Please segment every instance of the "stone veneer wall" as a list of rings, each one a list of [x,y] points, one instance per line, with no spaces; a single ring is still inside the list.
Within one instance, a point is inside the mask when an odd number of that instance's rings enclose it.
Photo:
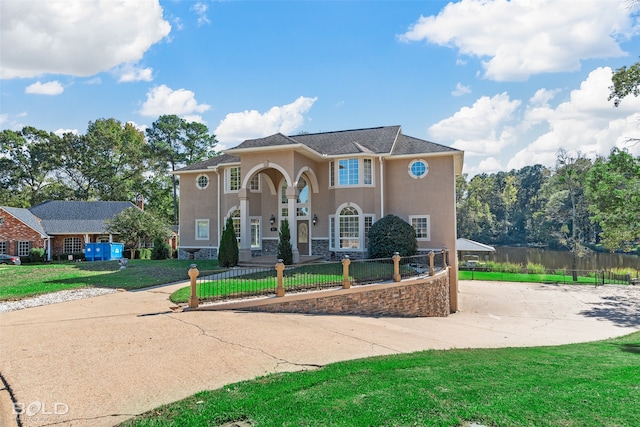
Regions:
[[[198,251],[194,253],[194,260],[200,260],[217,259],[217,248],[203,248]],[[190,253],[180,248],[178,251],[178,259],[190,259]]]
[[[284,313],[327,314],[404,317],[446,317],[450,312],[449,285],[449,274],[447,270],[434,276],[418,279],[386,284],[359,286],[348,289],[321,292],[303,295],[297,294],[271,299],[266,303],[240,307],[228,307],[249,311]],[[207,310],[206,306],[200,309]]]

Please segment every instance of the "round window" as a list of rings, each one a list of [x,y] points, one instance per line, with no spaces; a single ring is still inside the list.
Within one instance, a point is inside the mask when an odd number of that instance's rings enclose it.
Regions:
[[[197,185],[199,189],[203,189],[207,187],[209,183],[209,178],[205,175],[199,175],[197,179]]]
[[[412,177],[417,179],[422,178],[426,176],[428,172],[428,164],[423,160],[415,160],[410,163],[409,168],[409,173]]]

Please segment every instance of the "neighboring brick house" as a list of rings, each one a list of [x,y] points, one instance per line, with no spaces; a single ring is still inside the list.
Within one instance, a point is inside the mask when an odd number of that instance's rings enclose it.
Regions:
[[[28,256],[30,249],[34,247],[45,248],[49,261],[54,256],[62,254],[71,254],[83,252],[86,243],[114,241],[112,236],[106,230],[105,222],[130,207],[136,207],[132,202],[110,201],[97,201],[93,202],[75,201],[49,201],[26,209],[0,206],[0,253],[21,256]]]
[[[28,256],[31,248],[46,248],[49,237],[43,228],[38,218],[33,215],[28,209],[2,206],[0,206],[0,254],[5,254],[17,256]]]

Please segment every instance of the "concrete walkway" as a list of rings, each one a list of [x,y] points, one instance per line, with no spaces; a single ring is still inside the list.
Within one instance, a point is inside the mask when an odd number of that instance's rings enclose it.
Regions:
[[[24,426],[110,426],[150,409],[188,396],[203,389],[210,389],[273,372],[313,369],[332,362],[363,357],[431,349],[552,345],[604,339],[640,330],[640,288],[612,286],[599,287],[475,282],[461,282],[459,296],[461,311],[446,318],[381,318],[233,312],[173,312],[168,297],[170,293],[186,284],[173,285],[140,291],[125,292],[0,314],[0,426],[17,426],[18,422],[12,408],[12,399],[25,409],[18,421]]]

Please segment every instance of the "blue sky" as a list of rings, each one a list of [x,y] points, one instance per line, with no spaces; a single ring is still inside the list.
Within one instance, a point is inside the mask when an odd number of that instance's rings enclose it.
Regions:
[[[457,2],[423,1],[158,1],[0,0],[0,129],[18,129],[27,125],[53,132],[85,132],[89,121],[112,117],[145,129],[163,114],[174,114],[206,124],[219,140],[218,149],[231,148],[243,140],[277,133],[317,132],[401,124],[405,134],[465,150],[465,172],[470,175],[508,170],[538,163],[552,167],[559,147],[591,156],[607,155],[613,146],[628,148],[635,155],[640,155],[640,144],[630,145],[626,139],[640,136],[640,98],[627,97],[617,109],[607,100],[612,70],[636,62],[640,56],[640,3],[627,0],[462,0]]]

